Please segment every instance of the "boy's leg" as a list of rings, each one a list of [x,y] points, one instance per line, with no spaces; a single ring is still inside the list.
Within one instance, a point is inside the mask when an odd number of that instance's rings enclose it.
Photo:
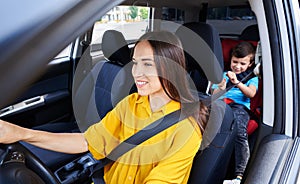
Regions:
[[[246,168],[250,155],[250,151],[248,142],[247,127],[249,119],[249,115],[247,111],[241,108],[237,108],[233,110],[235,115],[235,120],[237,124],[237,136],[235,144],[235,172],[236,176],[240,176],[242,177]]]

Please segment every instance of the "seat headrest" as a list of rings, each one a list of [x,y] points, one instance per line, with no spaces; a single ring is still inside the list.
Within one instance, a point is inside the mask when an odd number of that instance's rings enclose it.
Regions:
[[[187,63],[187,68],[197,68],[200,66],[202,70],[205,74],[206,78],[214,83],[220,83],[223,77],[223,60],[221,43],[220,39],[219,34],[215,28],[210,25],[205,23],[195,22],[186,23],[181,26],[177,29],[175,34],[179,37],[182,43],[184,51],[189,55]],[[188,61],[192,59],[195,61]]]
[[[114,62],[118,63],[122,65],[125,65],[130,62],[130,50],[124,37],[122,33],[118,31],[114,30],[108,30],[103,34],[102,41],[102,50],[105,57],[112,62]]]
[[[251,25],[245,28],[242,32],[239,38],[239,40],[250,41],[258,41],[260,40],[258,26],[257,24],[252,24],[254,25]]]

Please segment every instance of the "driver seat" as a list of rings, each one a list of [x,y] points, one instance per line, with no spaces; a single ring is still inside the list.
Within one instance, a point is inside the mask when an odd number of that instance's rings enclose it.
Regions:
[[[234,122],[233,113],[231,108],[221,100],[217,100],[213,102],[209,102],[210,112],[210,117],[204,132],[200,149],[194,159],[193,164],[188,183],[191,184],[200,184],[221,183],[225,178],[230,159],[234,149],[234,143],[236,135],[236,130]],[[209,86],[208,81],[212,81],[214,83],[219,83],[223,77],[223,62],[222,49],[219,35],[215,28],[208,24],[197,22],[193,22],[189,23],[186,23],[179,27],[175,34],[180,38],[187,57],[186,58],[189,71],[199,93],[200,98],[209,99],[209,97],[206,93],[207,84]]]

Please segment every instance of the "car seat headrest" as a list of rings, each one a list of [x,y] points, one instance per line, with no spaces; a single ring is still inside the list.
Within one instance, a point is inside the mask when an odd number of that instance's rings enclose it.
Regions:
[[[260,40],[258,26],[257,24],[252,24],[254,25],[251,25],[245,28],[242,32],[239,38],[239,40],[250,41],[258,41]]]
[[[181,26],[177,29],[175,34],[179,37],[182,43],[184,51],[187,55],[187,66],[188,70],[192,68],[200,68],[204,72],[207,79],[208,80],[214,83],[220,83],[223,77],[223,62],[222,49],[219,34],[215,28],[210,25],[205,23],[195,22],[186,23]]]
[[[115,62],[122,65],[125,65],[130,62],[130,50],[124,37],[122,33],[118,31],[114,30],[108,30],[103,34],[102,41],[102,50],[105,57],[112,62]]]

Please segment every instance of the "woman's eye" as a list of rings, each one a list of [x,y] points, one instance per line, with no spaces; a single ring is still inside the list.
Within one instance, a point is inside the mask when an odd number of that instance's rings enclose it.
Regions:
[[[148,66],[153,66],[153,64],[151,63],[146,63],[143,65]]]

